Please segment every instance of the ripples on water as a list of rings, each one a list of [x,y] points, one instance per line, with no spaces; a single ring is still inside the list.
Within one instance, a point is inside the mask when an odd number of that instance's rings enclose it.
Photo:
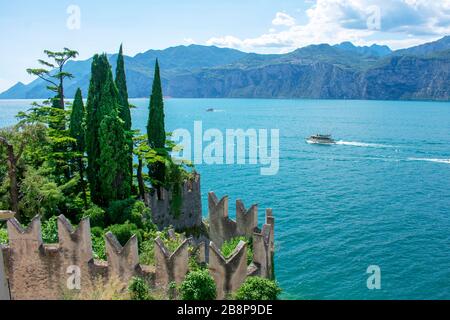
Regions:
[[[450,298],[450,103],[410,102],[282,100],[168,99],[166,103],[167,129],[184,128],[192,130],[194,121],[202,119],[204,129],[213,128],[268,128],[280,128],[280,173],[272,177],[259,176],[259,166],[214,166],[198,165],[197,169],[202,175],[202,184],[204,215],[207,213],[207,192],[213,190],[220,196],[228,194],[230,198],[230,215],[234,216],[234,200],[241,197],[247,206],[255,202],[260,204],[260,223],[265,207],[273,207],[276,218],[276,270],[277,278],[284,290],[284,298],[297,299],[434,299]],[[28,102],[0,101],[0,126],[14,123],[14,114]],[[366,286],[368,265],[379,265],[382,273],[382,291],[369,291]],[[138,108],[133,110],[134,127],[145,130],[148,100],[138,99],[131,102]],[[338,144],[333,146],[306,145],[304,138],[317,132],[332,133]],[[221,112],[205,112],[211,107]]]

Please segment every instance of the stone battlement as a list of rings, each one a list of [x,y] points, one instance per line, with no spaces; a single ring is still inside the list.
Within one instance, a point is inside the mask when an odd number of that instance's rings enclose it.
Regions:
[[[161,189],[159,197],[156,191],[145,195],[145,202],[148,207],[151,208],[153,221],[161,230],[170,226],[178,230],[195,227],[200,227],[202,223],[202,207],[201,200],[200,175],[194,174],[193,178],[184,182],[181,189],[181,197],[182,201],[180,211],[179,213],[173,213],[171,206],[172,194],[171,190]]]
[[[107,262],[94,260],[93,255],[90,224],[89,219],[83,219],[75,229],[63,215],[58,220],[59,243],[50,245],[42,243],[41,222],[37,216],[26,229],[14,218],[7,220],[9,243],[0,249],[0,273],[8,282],[11,299],[63,299],[68,289],[67,284],[73,279],[74,275],[79,277],[79,285],[81,292],[86,288],[91,288],[98,279],[105,281],[118,279],[125,284],[135,275],[146,279],[151,287],[167,290],[170,283],[175,282],[179,284],[183,281],[188,271],[189,261],[189,244],[193,243],[192,239],[186,239],[173,253],[168,250],[161,239],[155,239],[155,267],[146,266],[139,264],[138,241],[134,235],[123,247],[112,233],[105,234],[105,245],[107,256]],[[221,299],[237,290],[247,277],[257,275],[270,278],[272,273],[274,220],[270,209],[267,213],[266,222],[260,231],[257,227],[257,207],[253,206],[247,211],[239,201],[237,222],[228,219],[227,196],[219,202],[211,192],[210,197],[210,244],[199,244],[200,260],[205,261],[208,256],[208,268],[217,285],[217,297]],[[227,260],[218,248],[227,240],[240,235],[253,237],[254,262],[247,267],[247,245],[242,241]],[[182,192],[191,192],[188,188]],[[194,183],[193,190],[197,188]],[[205,254],[208,248],[209,254]],[[3,253],[3,264],[1,258]],[[2,293],[0,288],[0,298]]]

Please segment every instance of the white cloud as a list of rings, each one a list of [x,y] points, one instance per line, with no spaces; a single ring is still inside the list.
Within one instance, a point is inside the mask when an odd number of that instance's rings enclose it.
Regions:
[[[184,37],[183,42],[188,45],[195,44],[195,41],[191,38],[185,38]]]
[[[296,20],[294,18],[287,14],[282,12],[277,12],[276,15],[275,19],[272,22],[273,25],[278,26],[293,26],[296,24]]]
[[[311,44],[327,43],[334,44],[349,40],[360,45],[369,45],[374,43],[388,44],[396,48],[414,44],[422,43],[430,39],[435,39],[450,33],[450,0],[344,0],[317,0],[306,12],[307,23],[301,25],[296,23],[295,19],[286,13],[278,12],[271,24],[278,26],[285,26],[289,28],[279,31],[271,30],[267,33],[252,38],[242,39],[232,35],[221,37],[215,37],[208,40],[206,44],[219,46],[232,47],[249,51],[283,52]]]

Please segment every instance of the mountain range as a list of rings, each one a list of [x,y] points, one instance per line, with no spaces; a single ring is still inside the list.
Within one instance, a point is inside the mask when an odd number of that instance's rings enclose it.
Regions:
[[[414,100],[450,100],[450,35],[437,41],[406,49],[392,51],[389,47],[377,45],[360,47],[347,42],[332,46],[327,44],[307,46],[285,54],[265,54],[247,53],[232,49],[196,45],[172,47],[164,50],[150,50],[132,57],[125,56],[127,83],[130,98],[145,98],[150,96],[155,58],[158,58],[161,66],[164,94],[170,97],[201,98],[300,98],[345,99]],[[66,71],[74,75],[74,79],[66,80],[65,90],[67,98],[72,98],[79,86],[86,97],[90,76],[91,59],[82,61],[71,61],[66,64]],[[50,97],[44,81],[38,79],[28,84],[18,83],[0,95],[0,99],[41,99]],[[111,65],[115,68],[117,55],[108,55]]]

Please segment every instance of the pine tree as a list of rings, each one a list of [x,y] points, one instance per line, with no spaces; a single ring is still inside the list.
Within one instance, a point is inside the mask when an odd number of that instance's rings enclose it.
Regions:
[[[69,126],[69,130],[70,136],[76,140],[76,142],[74,145],[73,150],[79,154],[76,158],[76,164],[80,177],[80,186],[82,191],[83,199],[85,207],[87,207],[87,203],[86,186],[84,179],[84,165],[85,139],[85,130],[84,125],[85,109],[82,97],[81,89],[78,88],[75,97],[73,104],[72,109]]]
[[[149,146],[157,151],[158,155],[166,155],[165,147],[166,139],[165,124],[164,105],[159,66],[158,60],[156,60],[155,68],[155,72],[149,109],[149,118],[147,128],[149,142]],[[159,189],[159,188],[165,184],[165,163],[161,162],[157,162],[149,166],[149,174],[152,180],[153,185]]]
[[[105,54],[94,56],[87,108],[86,148],[88,156],[88,179],[90,184],[92,201],[101,206],[106,206],[113,200],[125,199],[130,196],[131,188],[131,180],[128,160],[129,146],[123,121],[119,118],[119,94],[112,77],[112,72],[107,58]]]
[[[123,53],[123,47],[121,44],[120,48],[117,61],[115,82],[118,89],[119,95],[119,103],[120,107],[119,116],[123,120],[124,124],[124,128],[127,134],[127,138],[129,146],[128,162],[130,173],[130,180],[133,176],[133,135],[131,131],[132,127],[132,122],[129,102],[128,97],[124,60]],[[132,181],[129,182],[132,183]]]
[[[64,47],[64,50],[59,52],[55,52],[48,50],[44,50],[44,52],[47,56],[49,60],[37,60],[44,68],[27,69],[27,72],[31,75],[37,76],[50,85],[47,88],[56,93],[55,97],[51,99],[52,108],[63,110],[65,109],[64,94],[64,79],[68,78],[69,79],[73,78],[73,74],[64,71],[65,64],[70,60],[78,56],[78,52]],[[59,121],[50,123],[50,127],[59,130],[66,130],[65,121],[60,117]],[[55,113],[58,110],[54,110]]]

